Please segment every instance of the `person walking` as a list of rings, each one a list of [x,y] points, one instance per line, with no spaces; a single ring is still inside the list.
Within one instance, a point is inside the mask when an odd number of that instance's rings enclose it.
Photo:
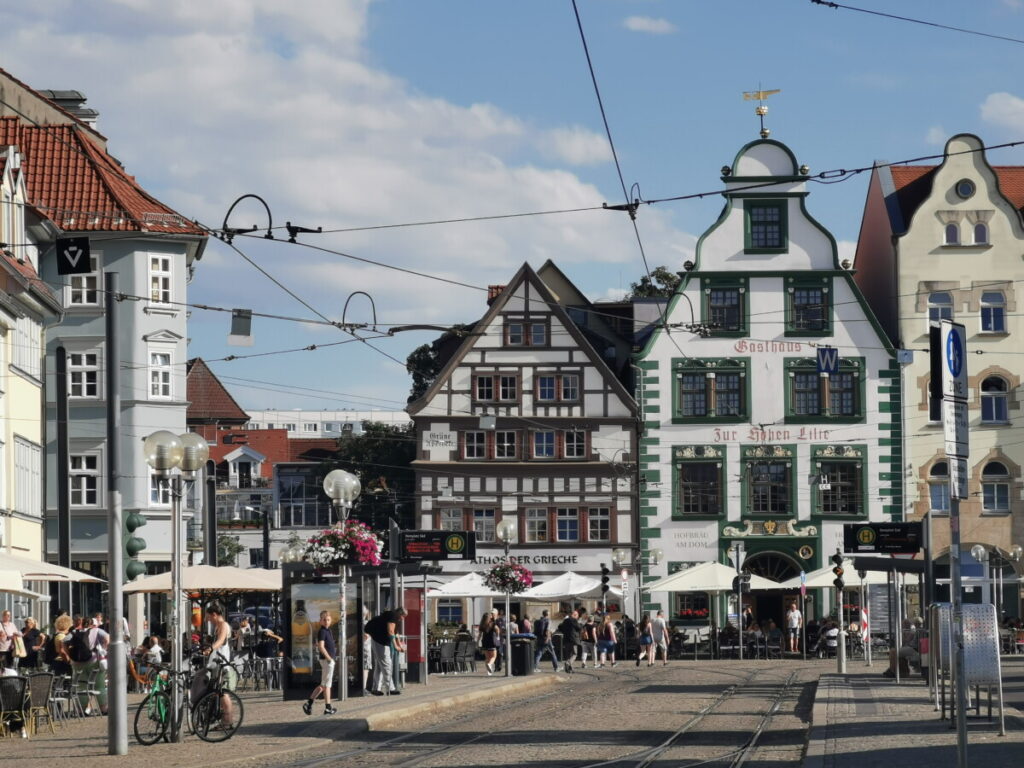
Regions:
[[[495,622],[493,613],[489,611],[483,616],[479,626],[479,633],[480,647],[484,654],[485,666],[489,676],[493,674],[495,670],[495,662],[497,655],[498,631]]]
[[[598,667],[603,667],[610,656],[610,667],[616,667],[615,653],[617,641],[615,629],[610,614],[604,613],[601,624],[597,631],[597,647],[599,654],[599,662]]]
[[[572,610],[570,614],[563,619],[558,628],[562,636],[563,640],[564,669],[566,673],[573,674],[573,668],[572,663],[575,659],[577,646],[580,644],[582,627],[579,621],[577,610]]]
[[[638,639],[638,655],[635,666],[639,667],[643,659],[647,658],[649,661],[648,666],[653,665],[653,644],[652,623],[649,614],[645,613],[641,619],[637,627]]]
[[[94,681],[98,706],[103,714],[107,714],[107,684],[104,666],[109,639],[108,633],[100,627],[97,618],[86,623],[81,616],[76,616],[74,629],[67,645],[73,671],[78,681],[78,695],[83,710],[89,715],[90,694],[84,692],[83,686],[89,687]]]
[[[321,679],[319,684],[312,692],[302,708],[306,716],[311,715],[314,702],[322,693],[325,703],[324,715],[335,715],[337,711],[331,704],[331,694],[334,671],[336,662],[337,650],[333,634],[330,630],[332,619],[329,611],[323,610],[320,614],[320,626],[316,638],[321,670]]]
[[[798,652],[798,644],[800,635],[800,631],[803,625],[803,617],[795,602],[791,602],[788,610],[786,614],[786,621],[789,650],[792,654]]]
[[[4,610],[0,616],[0,661],[4,669],[15,667],[14,658],[14,637],[22,637],[22,633],[12,621],[10,611]]]
[[[581,667],[585,669],[588,656],[593,659],[595,667],[598,660],[596,641],[596,626],[592,615],[587,614],[582,624],[581,635]]]
[[[405,609],[401,607],[386,611],[370,620],[366,625],[365,632],[370,635],[373,651],[374,666],[371,693],[378,696],[385,695],[384,686],[391,695],[397,695],[401,693],[395,684],[393,670],[393,652],[405,650],[397,634],[397,626],[400,619],[406,615]]]
[[[651,632],[653,643],[649,660],[649,666],[653,665],[657,659],[658,651],[661,651],[663,656],[663,666],[668,664],[668,653],[670,638],[668,625],[663,610],[659,610],[654,618],[651,622]]]
[[[540,660],[545,652],[549,652],[552,658],[553,669],[557,673],[559,661],[556,652],[552,643],[552,635],[549,616],[549,610],[543,610],[540,618],[535,622],[534,633],[537,638],[537,648],[535,656],[535,668],[539,667]]]

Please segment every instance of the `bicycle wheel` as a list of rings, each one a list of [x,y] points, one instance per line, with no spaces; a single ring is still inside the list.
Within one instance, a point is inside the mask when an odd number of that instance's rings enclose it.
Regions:
[[[242,702],[235,693],[228,691],[212,691],[201,698],[192,711],[191,721],[193,730],[198,737],[207,742],[218,742],[228,740],[241,725],[244,714]],[[226,704],[222,698],[227,698]]]
[[[147,695],[139,705],[134,718],[134,731],[137,741],[141,744],[147,746],[152,745],[164,737],[170,719],[171,705],[169,696],[165,692],[159,691]]]

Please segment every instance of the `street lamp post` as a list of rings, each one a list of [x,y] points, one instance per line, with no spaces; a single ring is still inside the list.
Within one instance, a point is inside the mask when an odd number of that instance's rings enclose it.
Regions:
[[[153,469],[160,487],[166,484],[171,495],[171,533],[172,537],[171,558],[171,623],[173,640],[171,661],[174,680],[178,679],[182,669],[184,643],[182,637],[181,608],[181,553],[182,535],[181,502],[184,495],[184,483],[193,484],[198,471],[204,467],[209,453],[207,440],[195,433],[186,433],[179,436],[167,430],[160,430],[149,435],[144,441],[143,449],[147,463]],[[172,685],[171,742],[180,742],[180,687]],[[180,473],[172,473],[177,468]]]
[[[505,561],[509,561],[510,546],[518,540],[518,519],[514,517],[506,517],[496,526],[496,537],[504,546]],[[510,628],[511,624],[510,615],[510,592],[506,590],[505,597],[505,619],[504,636],[505,658],[505,677],[511,677],[511,637]],[[532,660],[528,661],[532,664]]]
[[[612,554],[613,563],[618,567],[633,567],[637,576],[637,603],[635,615],[637,622],[642,618],[643,606],[642,592],[643,588],[643,577],[642,568],[646,565],[659,565],[663,556],[663,551],[659,548],[651,549],[646,555],[641,551],[636,552],[629,548],[616,548]]]
[[[340,469],[335,469],[328,473],[323,482],[324,491],[330,499],[337,515],[337,527],[343,531],[349,513],[355,500],[361,492],[361,485],[359,479],[351,473]],[[339,568],[339,593],[340,607],[339,630],[339,664],[338,693],[337,698],[341,701],[347,701],[347,613],[346,588],[347,566],[343,561]]]
[[[737,575],[736,579],[737,587],[737,625],[738,643],[737,641],[739,659],[743,661],[744,649],[743,620],[743,601],[742,568],[745,558],[745,543],[742,541],[736,541],[728,548],[727,553],[734,563]]]

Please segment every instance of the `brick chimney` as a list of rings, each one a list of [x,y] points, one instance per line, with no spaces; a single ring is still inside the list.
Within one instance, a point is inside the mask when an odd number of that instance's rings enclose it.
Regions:
[[[493,304],[493,303],[506,287],[506,285],[489,285],[488,288],[487,305],[489,306]]]

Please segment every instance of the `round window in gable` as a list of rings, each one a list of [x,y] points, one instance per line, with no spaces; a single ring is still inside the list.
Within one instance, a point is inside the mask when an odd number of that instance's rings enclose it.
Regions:
[[[974,182],[968,179],[963,179],[958,181],[955,187],[956,194],[963,199],[968,199],[975,193],[976,189]]]

